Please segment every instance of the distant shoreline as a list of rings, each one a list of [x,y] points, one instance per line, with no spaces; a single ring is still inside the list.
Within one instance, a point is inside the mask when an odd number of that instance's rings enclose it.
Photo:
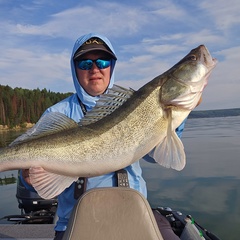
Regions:
[[[210,110],[206,110],[192,111],[189,116],[188,118],[207,118],[222,117],[239,116],[240,116],[240,108],[236,108],[232,109],[228,109]]]
[[[0,125],[0,132],[11,131],[11,130],[16,131],[27,129],[32,127],[36,124],[30,123],[25,123],[25,127],[23,127],[19,126],[19,125],[12,128],[10,128],[6,125]]]

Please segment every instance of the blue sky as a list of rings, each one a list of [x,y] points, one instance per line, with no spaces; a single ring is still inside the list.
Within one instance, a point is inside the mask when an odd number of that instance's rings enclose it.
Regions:
[[[0,0],[0,84],[31,89],[39,88],[59,92],[74,91],[71,76],[69,60],[74,42],[79,36],[91,32],[96,32],[106,35],[111,41],[116,51],[118,58],[116,69],[116,84],[136,89],[171,67],[191,50],[201,44],[206,44],[213,57],[218,58],[218,64],[211,76],[203,95],[203,103],[195,110],[219,109],[240,107],[240,0],[213,0],[209,1],[175,0],[118,0],[105,1],[93,0],[70,0],[66,1],[52,0]]]

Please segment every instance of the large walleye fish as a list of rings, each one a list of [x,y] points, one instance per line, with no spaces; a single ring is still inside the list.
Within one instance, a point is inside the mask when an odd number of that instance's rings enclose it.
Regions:
[[[30,169],[30,181],[40,196],[44,198],[51,198],[59,194],[74,181],[79,177],[90,177],[105,174],[126,167],[149,153],[158,163],[165,167],[180,170],[184,168],[186,162],[183,144],[174,131],[196,106],[200,99],[208,78],[217,61],[210,54],[204,45],[200,45],[170,69],[161,75],[155,78],[137,91],[130,90],[115,86],[108,93],[101,96],[96,107],[91,111],[78,124],[61,113],[53,113],[45,114],[34,127],[18,138],[6,148],[0,150],[0,171],[16,169]]]

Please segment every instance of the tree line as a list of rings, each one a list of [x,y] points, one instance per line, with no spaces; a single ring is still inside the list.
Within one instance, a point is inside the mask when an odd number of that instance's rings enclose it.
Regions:
[[[57,92],[57,93],[49,91],[45,88],[41,90],[39,88],[32,90],[20,88],[12,88],[7,85],[7,86],[0,85],[0,125],[5,125],[11,128],[17,126],[24,127],[28,123],[36,123],[44,111],[49,107],[54,104],[71,95],[73,93],[61,93]]]

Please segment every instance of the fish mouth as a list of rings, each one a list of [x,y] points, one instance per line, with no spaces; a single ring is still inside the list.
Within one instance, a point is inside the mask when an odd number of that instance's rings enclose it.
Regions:
[[[215,67],[218,62],[219,61],[215,58],[212,58],[212,65],[209,67],[214,68]]]
[[[210,71],[215,67],[217,63],[217,59],[212,57],[209,51],[205,45],[201,45],[195,49],[199,51],[200,58],[199,56],[199,61],[206,66],[209,70]]]
[[[219,61],[215,58],[211,58],[211,61],[207,60],[209,61],[205,64],[206,68],[208,68],[208,69],[210,73],[212,69],[215,68],[218,62]]]

